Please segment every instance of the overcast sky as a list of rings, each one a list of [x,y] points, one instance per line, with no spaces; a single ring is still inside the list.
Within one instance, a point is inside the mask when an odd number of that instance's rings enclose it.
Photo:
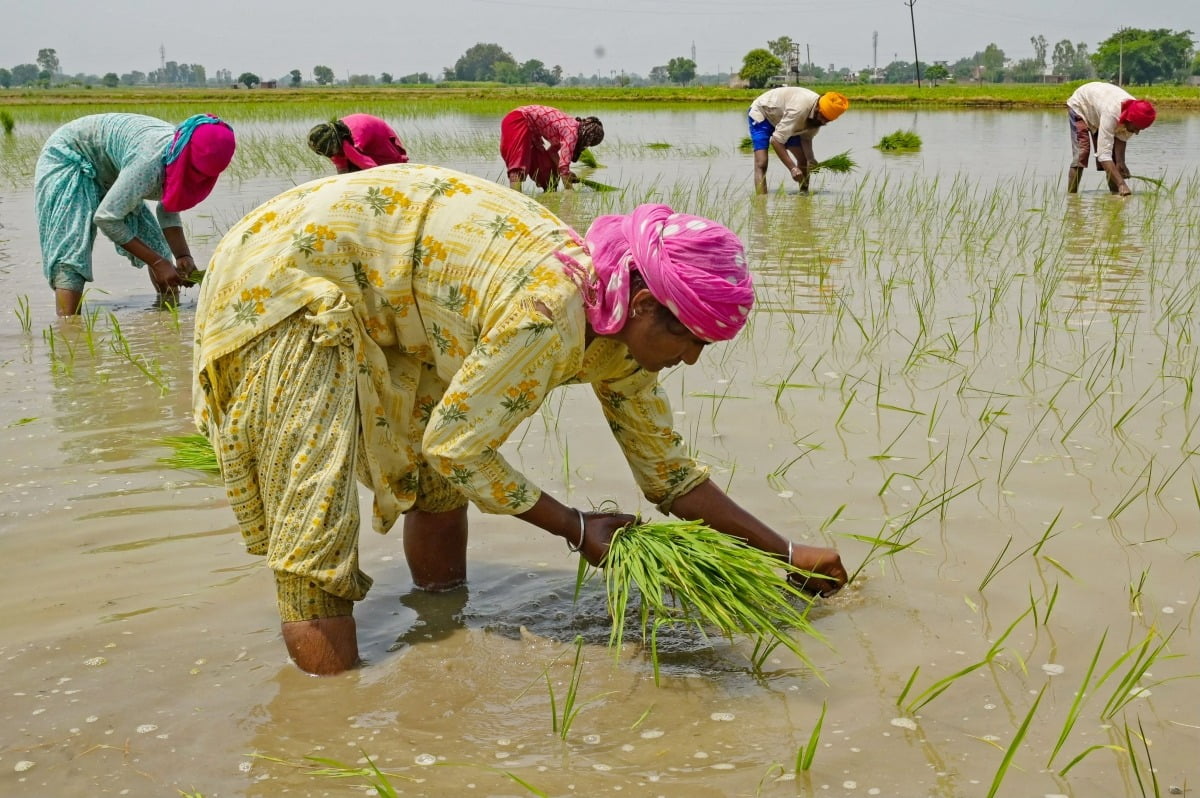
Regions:
[[[631,72],[642,74],[676,56],[693,57],[702,74],[739,67],[746,52],[784,34],[808,49],[815,64],[861,68],[914,56],[909,8],[903,0],[566,0],[203,0],[190,3],[155,0],[5,0],[0,17],[0,67],[34,62],[39,47],[55,47],[66,74],[147,71],[159,66],[161,45],[169,61],[202,64],[211,76],[217,68],[274,79],[297,67],[310,80],[314,64],[329,65],[337,75],[429,72],[436,77],[476,42],[497,43],[521,62],[536,58],[551,67],[559,64],[567,75]],[[922,61],[957,60],[995,43],[1012,59],[1033,56],[1030,37],[1042,34],[1052,46],[1062,39],[1086,43],[1091,50],[1121,26],[1200,31],[1200,0],[914,0],[917,46]],[[878,53],[873,52],[872,32],[878,32]]]

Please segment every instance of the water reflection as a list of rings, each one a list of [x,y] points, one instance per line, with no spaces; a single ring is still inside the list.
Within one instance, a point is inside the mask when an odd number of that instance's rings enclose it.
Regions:
[[[1064,206],[1062,229],[1063,242],[1061,264],[1066,273],[1063,278],[1066,288],[1061,296],[1085,314],[1095,311],[1118,313],[1139,312],[1144,303],[1140,293],[1145,276],[1143,264],[1144,247],[1139,236],[1126,230],[1128,218],[1133,212],[1130,203],[1105,194],[1101,196],[1067,196]]]

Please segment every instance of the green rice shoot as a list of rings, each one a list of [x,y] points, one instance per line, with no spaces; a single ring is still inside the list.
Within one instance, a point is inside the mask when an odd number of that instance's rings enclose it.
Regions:
[[[10,112],[6,110],[0,110],[0,127],[6,135],[12,135],[15,125],[15,121]]]
[[[1134,179],[1147,182],[1152,184],[1156,187],[1160,189],[1164,188],[1164,180],[1140,175],[1129,175],[1128,179]]]
[[[578,161],[583,165],[590,168],[599,168],[600,165],[593,153],[586,147],[580,154]]]
[[[598,192],[611,192],[621,190],[617,187],[587,178],[580,178],[578,181],[579,184]]]
[[[213,474],[219,474],[220,470],[214,450],[206,436],[198,434],[161,437],[156,443],[173,449],[171,454],[159,458],[158,462],[171,468],[200,471]]]
[[[911,152],[921,150],[922,140],[916,132],[911,130],[897,130],[882,137],[876,148],[885,152]]]
[[[645,145],[647,149],[662,150],[670,149],[673,145],[667,142],[651,142]]]
[[[628,606],[636,590],[639,599],[638,616],[643,644],[648,643],[657,676],[657,632],[666,625],[679,624],[694,627],[703,634],[711,628],[730,640],[739,633],[786,646],[813,670],[817,670],[791,632],[795,630],[825,642],[806,618],[812,599],[788,581],[781,571],[811,576],[774,556],[696,521],[645,522],[620,529],[614,534],[604,566],[608,608],[613,623],[608,644],[618,655],[624,638]]]

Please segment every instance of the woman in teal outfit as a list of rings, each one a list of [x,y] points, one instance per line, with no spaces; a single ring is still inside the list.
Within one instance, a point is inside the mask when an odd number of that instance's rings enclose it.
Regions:
[[[230,164],[236,144],[230,126],[213,115],[195,115],[177,126],[153,117],[135,114],[115,113],[85,116],[61,127],[48,138],[38,159],[35,174],[35,194],[45,277],[56,293],[56,309],[59,316],[77,315],[85,284],[92,281],[92,248],[97,228],[137,267],[147,263],[151,281],[160,298],[174,296],[196,267],[181,226],[179,212],[194,207],[210,193],[220,173]],[[151,214],[145,200],[158,200],[157,214]]]

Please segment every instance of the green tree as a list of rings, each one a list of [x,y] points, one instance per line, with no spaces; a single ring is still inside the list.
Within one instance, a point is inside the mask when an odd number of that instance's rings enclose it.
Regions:
[[[131,86],[145,83],[146,79],[145,73],[136,70],[129,73],[122,74],[121,81],[124,85]]]
[[[383,71],[380,75],[379,82],[386,85],[389,85],[393,83],[393,76],[389,73]]]
[[[114,72],[107,72],[102,79],[102,84],[108,88],[116,88],[120,82],[119,76]]]
[[[1191,75],[1200,75],[1200,52],[1197,52],[1193,59],[1191,67]]]
[[[522,71],[516,63],[501,61],[493,63],[493,73],[491,79],[511,85],[520,84],[523,80]]]
[[[743,64],[738,75],[747,82],[751,88],[763,88],[770,77],[779,73],[783,66],[783,62],[768,50],[761,48],[757,48],[748,52],[744,57]]]
[[[648,78],[651,84],[659,85],[669,82],[670,78],[666,66],[660,65],[651,68]]]
[[[1043,35],[1031,37],[1030,41],[1034,49],[1035,54],[1034,59],[1037,63],[1044,71],[1048,50],[1048,43]]]
[[[774,55],[786,64],[793,51],[794,45],[793,40],[787,36],[784,36],[767,42],[767,49]]]
[[[252,88],[261,82],[259,76],[253,73],[247,72],[243,72],[238,78],[237,82],[244,85],[248,88]]]
[[[945,81],[950,75],[948,68],[944,64],[936,63],[927,68],[924,72],[924,76],[935,86],[939,80]]]
[[[42,71],[49,72],[52,76],[60,72],[60,61],[54,48],[43,48],[38,51],[36,62]]]
[[[535,59],[531,59],[520,66],[521,78],[522,82],[527,83],[543,83],[547,85],[555,85],[557,81],[552,72],[548,70],[543,62]]]
[[[1005,52],[995,44],[990,42],[982,53],[976,53],[975,62],[983,68],[982,79],[991,82],[999,82],[1004,76],[1004,66],[1006,59]]]
[[[1117,32],[1101,43],[1097,51],[1091,58],[1098,74],[1110,79],[1119,79],[1122,83],[1148,84],[1182,78],[1187,72],[1194,52],[1190,30],[1176,31],[1165,29],[1145,30],[1133,28],[1128,28]]]
[[[490,43],[477,43],[468,49],[456,62],[454,68],[454,75],[458,80],[473,81],[486,81],[496,79],[496,64],[501,63],[516,64],[515,59],[498,44]]]
[[[302,72],[298,69],[294,69],[289,72],[290,80],[290,85],[293,87],[299,87],[302,82]]]
[[[316,84],[324,86],[334,83],[334,72],[330,67],[322,65],[313,66],[313,73]]]
[[[19,64],[11,68],[12,84],[15,86],[21,86],[30,85],[36,82],[39,76],[39,70],[37,66],[33,64]]]
[[[1039,61],[1035,58],[1021,59],[1009,69],[1007,74],[1016,82],[1026,83],[1039,82],[1044,74],[1044,63]]]
[[[1062,40],[1055,45],[1051,58],[1052,70],[1053,74],[1063,76],[1071,80],[1081,80],[1091,78],[1094,74],[1086,43],[1073,44],[1068,40]]]
[[[666,66],[668,75],[671,81],[680,85],[687,84],[695,78],[696,72],[696,66],[695,62],[688,58],[680,57],[671,58]]]
[[[6,88],[6,89],[11,87],[13,83],[13,77],[11,71],[5,68],[0,68],[0,87]]]

